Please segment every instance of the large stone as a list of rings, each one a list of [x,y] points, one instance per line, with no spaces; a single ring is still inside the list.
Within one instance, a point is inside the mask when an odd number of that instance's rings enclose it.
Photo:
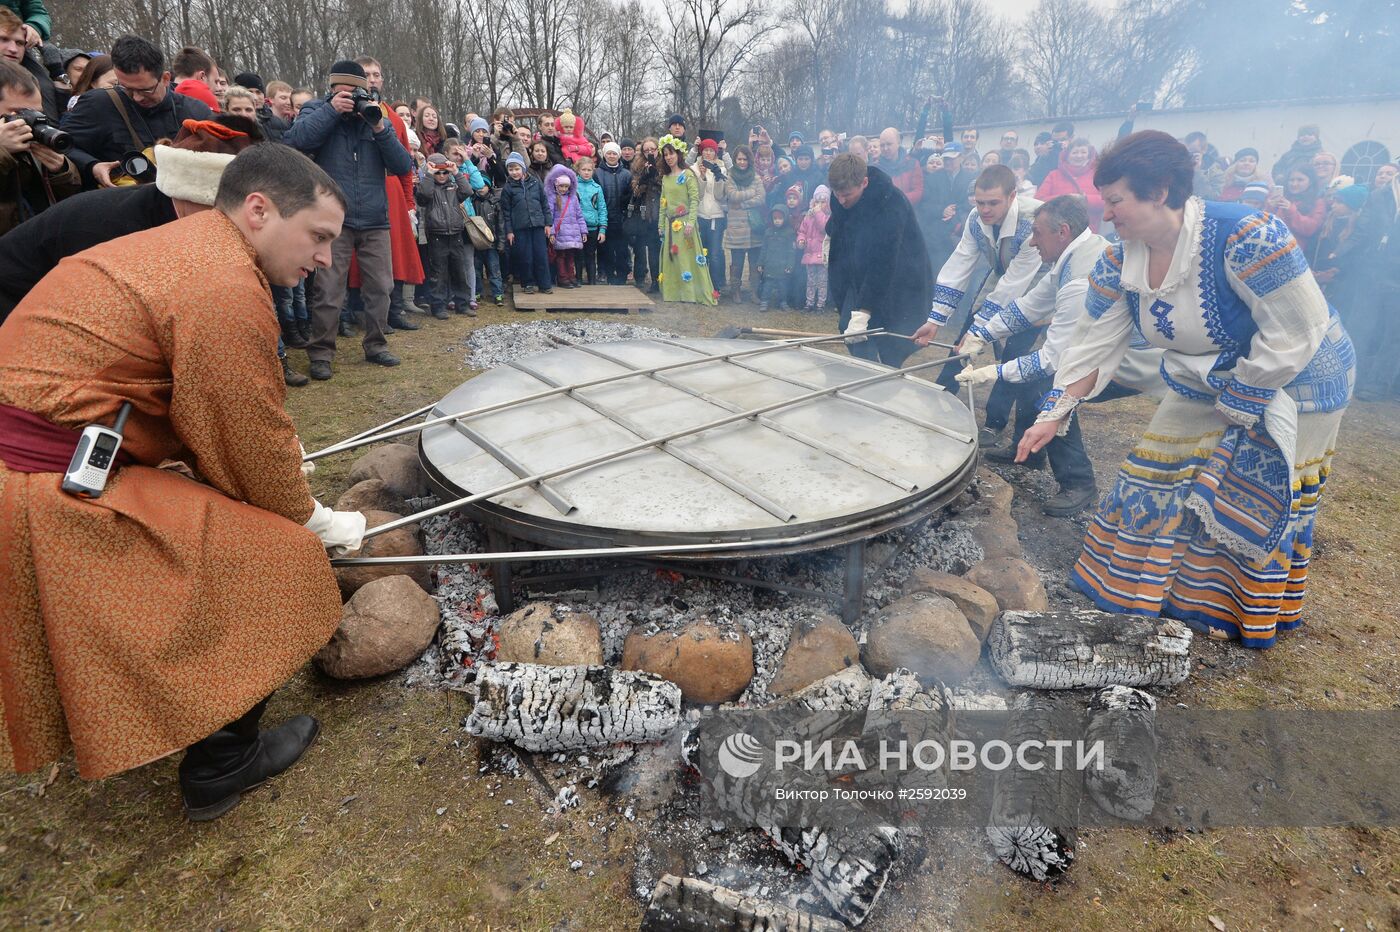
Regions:
[[[1048,597],[1044,586],[1036,570],[1023,560],[1011,557],[1000,557],[987,559],[969,569],[963,578],[991,593],[1002,611],[1044,611],[1048,609]]]
[[[982,644],[963,614],[951,600],[933,593],[918,592],[888,605],[872,622],[865,649],[864,664],[875,676],[884,677],[901,668],[909,669],[924,683],[938,681],[955,683],[964,679],[978,663]]]
[[[414,580],[403,574],[374,579],[360,587],[344,608],[342,622],[328,643],[314,656],[315,663],[325,674],[342,679],[353,679],[378,676],[403,668],[420,656],[432,641],[440,620],[438,603]]]
[[[348,598],[369,582],[389,576],[403,575],[412,579],[425,591],[431,591],[431,570],[428,564],[405,565],[356,566],[338,567],[336,573],[342,596]],[[349,557],[415,556],[424,554],[420,539],[420,526],[416,522],[366,540],[360,549],[347,553]],[[401,518],[398,514],[367,509],[365,513],[368,529]]]
[[[983,467],[977,471],[977,488],[980,501],[989,505],[992,511],[1009,514],[1014,496],[1014,488],[1007,482],[989,468]]]
[[[340,496],[334,505],[336,511],[381,511],[399,514],[408,514],[408,507],[405,499],[389,490],[382,479],[368,479],[357,483]]]
[[[831,615],[824,615],[813,621],[803,620],[794,626],[787,648],[768,688],[769,695],[786,697],[817,681],[859,662],[859,648],[849,630],[839,619]]]
[[[389,491],[402,498],[415,498],[427,494],[426,478],[421,467],[415,447],[407,444],[389,443],[375,447],[352,464],[348,479],[353,485],[368,479],[380,479]]]
[[[918,568],[911,573],[903,586],[902,595],[909,596],[918,592],[926,592],[938,594],[952,601],[964,615],[979,640],[984,641],[1000,609],[995,597],[986,590],[961,577],[928,568]]]
[[[1023,552],[1018,537],[1018,523],[1008,515],[998,512],[993,513],[977,521],[972,527],[970,535],[983,551],[984,559],[1003,557],[1021,558]]]
[[[495,658],[497,662],[523,662],[557,666],[576,665],[600,665],[604,662],[600,625],[594,617],[585,613],[562,611],[556,615],[550,603],[538,602],[523,607],[502,620],[497,629],[498,647]]]
[[[702,619],[677,630],[650,634],[636,629],[624,641],[622,669],[651,672],[678,685],[686,701],[705,704],[726,702],[737,698],[749,684],[755,672],[752,641],[747,634],[725,632]]]

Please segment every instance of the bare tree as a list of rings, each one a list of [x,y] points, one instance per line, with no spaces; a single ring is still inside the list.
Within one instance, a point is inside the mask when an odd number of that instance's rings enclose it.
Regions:
[[[696,120],[710,120],[730,83],[742,73],[756,52],[778,26],[766,14],[761,0],[677,0],[665,7],[670,36],[661,56],[673,70],[676,87],[676,101]]]
[[[1022,31],[1023,47],[1021,61],[1027,87],[1039,105],[1042,116],[1055,117],[1080,112],[1094,99],[1099,78],[1098,61],[1102,37],[1111,34],[1107,21],[1088,0],[1040,0]]]

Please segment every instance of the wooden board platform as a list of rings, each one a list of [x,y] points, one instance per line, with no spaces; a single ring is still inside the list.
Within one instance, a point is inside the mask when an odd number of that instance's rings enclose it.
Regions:
[[[609,312],[620,313],[651,313],[654,309],[654,303],[649,295],[632,286],[587,285],[572,289],[555,287],[552,294],[527,294],[519,287],[515,288],[512,298],[515,308],[525,310]]]

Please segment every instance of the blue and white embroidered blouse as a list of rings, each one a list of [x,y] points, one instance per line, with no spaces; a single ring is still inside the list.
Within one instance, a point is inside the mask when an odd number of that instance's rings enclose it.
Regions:
[[[1334,311],[1329,308],[1292,234],[1278,217],[1237,204],[1208,202],[1192,197],[1185,204],[1184,221],[1170,267],[1158,288],[1148,284],[1148,248],[1140,242],[1117,243],[1105,250],[1091,274],[1086,300],[1087,318],[1060,361],[1055,384],[1059,390],[1099,370],[1090,398],[1107,386],[1137,330],[1163,352],[1161,374],[1170,389],[1188,398],[1212,402],[1225,416],[1245,425],[1256,423],[1280,388],[1294,398],[1299,413],[1335,411],[1347,405],[1354,382],[1354,351]]]
[[[1023,296],[1035,281],[1044,264],[1037,249],[1026,244],[1032,235],[1034,214],[1041,202],[1030,197],[1019,196],[1012,199],[1007,213],[994,238],[992,229],[979,219],[976,209],[969,211],[961,238],[953,253],[936,273],[934,297],[928,320],[942,327],[956,311],[958,305],[971,286],[976,271],[981,267],[988,269],[978,285],[979,291],[989,277],[995,276],[999,257],[1005,262],[1004,271],[986,295],[983,306],[989,315],[997,314],[1014,299]]]

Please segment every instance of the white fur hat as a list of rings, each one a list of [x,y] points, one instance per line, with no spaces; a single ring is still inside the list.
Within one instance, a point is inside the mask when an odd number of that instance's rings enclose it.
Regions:
[[[173,199],[185,200],[206,206],[213,206],[223,171],[236,156],[230,154],[196,151],[159,145],[154,150],[156,165],[156,186],[164,194]]]

